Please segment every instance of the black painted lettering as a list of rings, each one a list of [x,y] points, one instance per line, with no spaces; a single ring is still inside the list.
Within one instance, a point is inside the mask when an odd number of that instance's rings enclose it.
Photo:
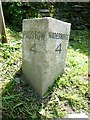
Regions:
[[[52,33],[52,38],[55,38],[55,34],[54,36],[55,33]]]
[[[61,43],[60,43],[55,50],[55,51],[59,51],[57,52],[61,53]]]
[[[34,33],[33,32],[29,32],[31,33],[30,36],[31,39],[34,39]]]
[[[49,37],[55,39],[60,39],[67,40],[68,39],[68,35],[67,34],[63,34],[59,33],[49,32]]]
[[[35,31],[35,40],[37,37],[36,38],[37,35],[37,31]]]
[[[24,35],[28,38],[30,39],[34,39],[41,40],[45,39],[45,33],[40,31],[26,31],[22,34]]]
[[[45,39],[45,35],[42,31],[41,38],[43,41]]]
[[[30,49],[30,51],[34,52],[35,54],[36,50],[36,44],[33,44]]]

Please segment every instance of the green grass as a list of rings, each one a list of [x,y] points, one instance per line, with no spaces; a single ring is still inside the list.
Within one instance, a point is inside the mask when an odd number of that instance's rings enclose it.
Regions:
[[[2,44],[0,42],[0,70],[1,74],[0,89],[2,86],[2,109],[3,119],[12,119],[16,118],[27,119],[31,119],[50,118],[59,118],[57,117],[63,118],[69,113],[82,111],[86,113],[90,112],[88,108],[88,104],[90,97],[90,95],[88,91],[88,56],[87,58],[88,52],[88,46],[87,42],[88,38],[88,31],[86,30],[81,31],[76,30],[72,31],[71,32],[70,40],[68,50],[66,64],[66,66],[64,74],[58,77],[53,86],[51,86],[42,99],[37,95],[36,94],[32,87],[26,85],[25,80],[23,77],[21,68],[22,60],[22,44],[21,46],[22,40],[21,33],[18,33],[7,28],[7,31],[8,43]]]

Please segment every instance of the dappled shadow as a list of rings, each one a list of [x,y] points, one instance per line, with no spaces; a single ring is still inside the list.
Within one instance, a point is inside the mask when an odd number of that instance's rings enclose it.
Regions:
[[[2,94],[2,98],[3,112],[2,111],[3,120],[6,119],[11,119],[9,118],[15,119],[13,118],[25,119],[30,118],[28,119],[34,118],[38,119],[39,117],[40,119],[39,108],[41,104],[41,99],[39,99],[39,97],[35,92],[32,87],[28,86],[24,80],[24,77],[23,77],[21,69],[14,75],[14,78],[7,84],[3,90]]]
[[[55,91],[57,83],[48,90],[47,95],[42,98],[41,99],[34,89],[30,86],[28,86],[24,77],[22,74],[22,70],[20,67],[19,71],[16,72],[11,80],[6,86],[3,90],[2,98],[3,97],[2,101],[3,107],[3,120],[6,119],[13,119],[17,118],[22,119],[36,119],[34,120],[40,119],[38,120],[43,119],[41,116],[40,111],[43,106],[43,104],[45,108],[50,100],[51,100],[53,92]],[[79,33],[79,31],[75,31],[77,32],[71,33],[69,45],[70,46],[76,51],[78,51],[87,55],[87,32],[83,31]],[[60,78],[56,79],[59,80],[59,79]]]
[[[40,97],[32,87],[27,85],[26,81],[23,75],[22,74],[22,70],[20,67],[20,70],[16,72],[16,73],[11,80],[6,86],[3,90],[2,95],[2,100],[3,110],[2,114],[3,118],[2,120],[16,119],[20,119],[22,120],[22,119],[26,120],[30,119],[31,120],[49,120],[49,118],[45,118],[47,117],[41,115],[40,111],[44,109],[43,108],[47,107],[48,103],[51,102],[50,105],[51,105],[50,107],[52,106],[52,110],[54,108],[53,106],[57,106],[58,105],[61,106],[58,104],[57,104],[58,102],[58,97],[54,99],[55,98],[51,95],[57,96],[57,92],[56,92],[58,87],[57,84],[60,79],[61,76],[62,78],[62,75],[58,77],[56,81],[54,82],[53,86],[51,86],[43,97],[44,98],[40,98]],[[61,118],[50,118],[50,120],[59,120],[59,119],[61,120]],[[53,105],[53,98],[55,103]],[[65,99],[61,98],[59,99],[63,99],[63,100]],[[61,105],[62,106],[62,103]]]
[[[10,119],[14,119],[18,118],[21,119],[26,119],[24,120],[29,119],[42,120],[43,118],[42,119],[40,112],[39,114],[40,109],[44,106],[47,106],[48,101],[51,99],[53,91],[54,91],[53,86],[50,87],[47,93],[48,93],[48,94],[41,98],[36,92],[33,88],[32,86],[28,86],[28,85],[22,73],[22,68],[20,68],[20,70],[16,72],[12,79],[11,80],[5,87],[2,92],[2,103],[3,109],[2,114],[3,120],[6,119],[6,120],[12,118]]]
[[[83,54],[88,55],[88,46],[89,48],[88,42],[88,38],[89,40],[88,35],[90,30],[86,29],[87,30],[71,30],[71,32],[69,42],[69,47],[71,47],[76,51],[80,52],[81,53],[85,53]]]
[[[6,28],[9,28],[13,33],[16,32],[14,33],[19,32],[23,31],[22,30],[22,24],[21,27],[13,26],[9,24],[6,24]]]

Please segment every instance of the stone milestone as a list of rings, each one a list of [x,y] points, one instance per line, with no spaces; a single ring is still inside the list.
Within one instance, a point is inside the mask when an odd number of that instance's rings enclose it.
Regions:
[[[71,24],[66,22],[61,21],[50,17],[45,17],[43,18],[25,19],[23,21],[23,34],[22,51],[23,49],[22,58],[22,70],[25,77],[28,83],[33,86],[35,90],[39,93],[40,96],[43,96],[44,94],[48,89],[48,87],[52,85],[57,77],[64,72],[66,58],[68,42],[69,41],[70,29]]]

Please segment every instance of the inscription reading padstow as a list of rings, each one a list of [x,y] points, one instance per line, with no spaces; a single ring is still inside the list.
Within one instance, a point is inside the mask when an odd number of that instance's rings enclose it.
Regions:
[[[66,34],[59,33],[49,32],[49,37],[55,39],[61,39],[68,40],[68,35]]]
[[[24,35],[29,39],[31,39],[44,40],[45,38],[45,32],[37,31],[24,31]]]

